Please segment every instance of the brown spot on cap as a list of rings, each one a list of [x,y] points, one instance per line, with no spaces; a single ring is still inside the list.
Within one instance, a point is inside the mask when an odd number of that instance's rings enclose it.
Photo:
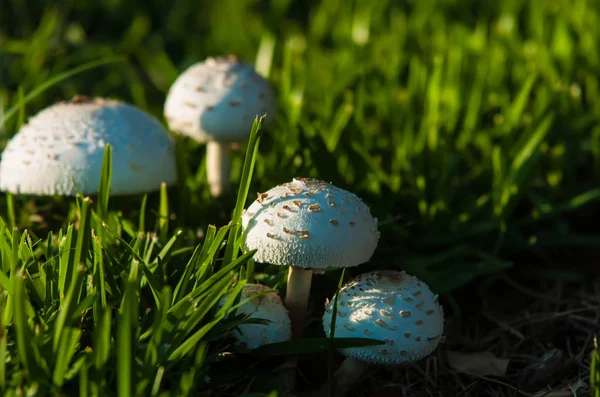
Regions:
[[[71,100],[70,102],[74,104],[80,104],[94,102],[94,101],[90,96],[82,95],[75,95]]]
[[[268,199],[269,197],[268,193],[257,193],[257,202],[262,204],[264,200]]]
[[[309,212],[317,212],[321,210],[321,206],[320,208],[319,204],[313,204],[308,207]]]
[[[332,224],[332,225],[337,226],[339,225],[339,221],[332,219],[328,221]]]

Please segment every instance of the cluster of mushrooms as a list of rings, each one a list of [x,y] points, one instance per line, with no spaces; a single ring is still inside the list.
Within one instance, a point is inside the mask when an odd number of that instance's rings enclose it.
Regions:
[[[308,178],[295,178],[262,194],[245,210],[242,219],[245,250],[256,250],[254,261],[290,267],[284,303],[272,288],[258,284],[245,285],[237,312],[266,322],[242,324],[232,333],[238,344],[251,350],[267,344],[301,338],[305,323],[313,273],[321,275],[326,268],[354,267],[369,261],[376,248],[379,238],[377,222],[366,205],[354,194],[322,181]],[[111,195],[138,194],[157,190],[162,183],[173,184],[177,181],[174,141],[159,121],[135,106],[111,99],[77,96],[71,100],[54,104],[31,118],[8,143],[0,163],[0,190],[16,194],[73,196],[79,193],[96,194],[99,186],[104,151],[107,144],[111,144],[113,170],[111,184]],[[322,322],[326,336],[377,339],[385,344],[339,349],[347,357],[336,373],[337,393],[342,396],[368,365],[398,365],[410,363],[430,354],[442,339],[444,316],[437,297],[422,281],[404,272],[388,270],[364,273],[345,284],[336,297],[326,303]],[[256,115],[266,114],[265,125],[272,121],[277,101],[270,84],[251,67],[230,56],[210,59],[191,66],[178,77],[169,90],[164,107],[164,115],[170,130],[207,144],[207,178],[212,196],[221,196],[230,189],[231,147],[246,139]],[[334,312],[336,320],[332,331]]]

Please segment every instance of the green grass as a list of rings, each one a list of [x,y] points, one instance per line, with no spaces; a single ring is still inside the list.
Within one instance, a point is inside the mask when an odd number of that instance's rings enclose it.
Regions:
[[[180,71],[207,56],[235,53],[271,80],[279,100],[275,123],[260,132],[257,123],[251,141],[234,154],[232,181],[239,187],[237,198],[211,199],[205,182],[204,147],[184,139],[177,139],[179,186],[141,197],[110,197],[110,151],[106,152],[101,192],[91,200],[0,196],[0,357],[0,385],[3,395],[106,395],[189,396],[256,379],[252,392],[268,392],[274,387],[259,368],[243,366],[259,359],[240,355],[226,374],[220,371],[230,349],[223,335],[236,321],[222,321],[227,311],[214,306],[226,294],[233,298],[247,279],[283,287],[286,270],[253,263],[250,253],[240,252],[240,212],[256,194],[299,175],[323,179],[359,194],[380,220],[381,241],[370,263],[346,271],[346,278],[374,268],[403,268],[421,278],[451,302],[451,293],[475,280],[513,268],[542,278],[581,280],[578,252],[598,252],[600,243],[594,223],[584,219],[600,216],[600,102],[599,3],[589,0],[479,2],[475,0],[399,1],[284,0],[154,3],[137,0],[34,2],[8,0],[0,10],[0,149],[28,117],[56,101],[80,94],[116,97],[135,104],[161,119],[165,93]],[[335,292],[340,272],[333,271],[315,279],[314,308]],[[268,366],[275,355],[296,352],[306,346],[284,345],[265,350],[259,361]],[[326,340],[308,340],[317,351],[328,351]]]

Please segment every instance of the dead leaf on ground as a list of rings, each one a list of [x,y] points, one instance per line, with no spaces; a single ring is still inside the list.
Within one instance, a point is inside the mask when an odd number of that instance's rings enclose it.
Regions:
[[[450,367],[459,372],[472,374],[482,376],[494,376],[505,377],[509,361],[508,359],[499,358],[490,352],[481,352],[465,353],[454,351],[447,351],[447,359]]]

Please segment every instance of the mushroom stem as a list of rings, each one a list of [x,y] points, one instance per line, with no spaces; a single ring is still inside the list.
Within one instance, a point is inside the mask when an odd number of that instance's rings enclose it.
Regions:
[[[369,367],[366,363],[350,358],[345,358],[344,360],[334,375],[334,397],[343,397],[349,392],[352,386],[356,383]],[[330,383],[327,383],[322,386],[316,396],[329,396]]]
[[[310,292],[312,277],[312,270],[300,268],[301,267],[290,266],[289,268],[286,292],[285,305],[288,310],[292,327],[292,339],[300,339],[303,334],[304,324],[307,314],[307,309]],[[280,378],[288,390],[294,390],[298,357],[289,357],[286,362],[280,373]]]
[[[294,340],[302,337],[304,325],[307,313],[307,309],[310,292],[312,277],[312,270],[293,266],[289,266],[289,270],[286,293],[285,304],[289,312],[292,325],[292,332]]]
[[[207,179],[210,187],[211,195],[214,197],[219,197],[229,190],[231,166],[231,145],[228,143],[221,143],[213,141],[209,141],[207,144],[207,152],[206,156],[207,166]]]

